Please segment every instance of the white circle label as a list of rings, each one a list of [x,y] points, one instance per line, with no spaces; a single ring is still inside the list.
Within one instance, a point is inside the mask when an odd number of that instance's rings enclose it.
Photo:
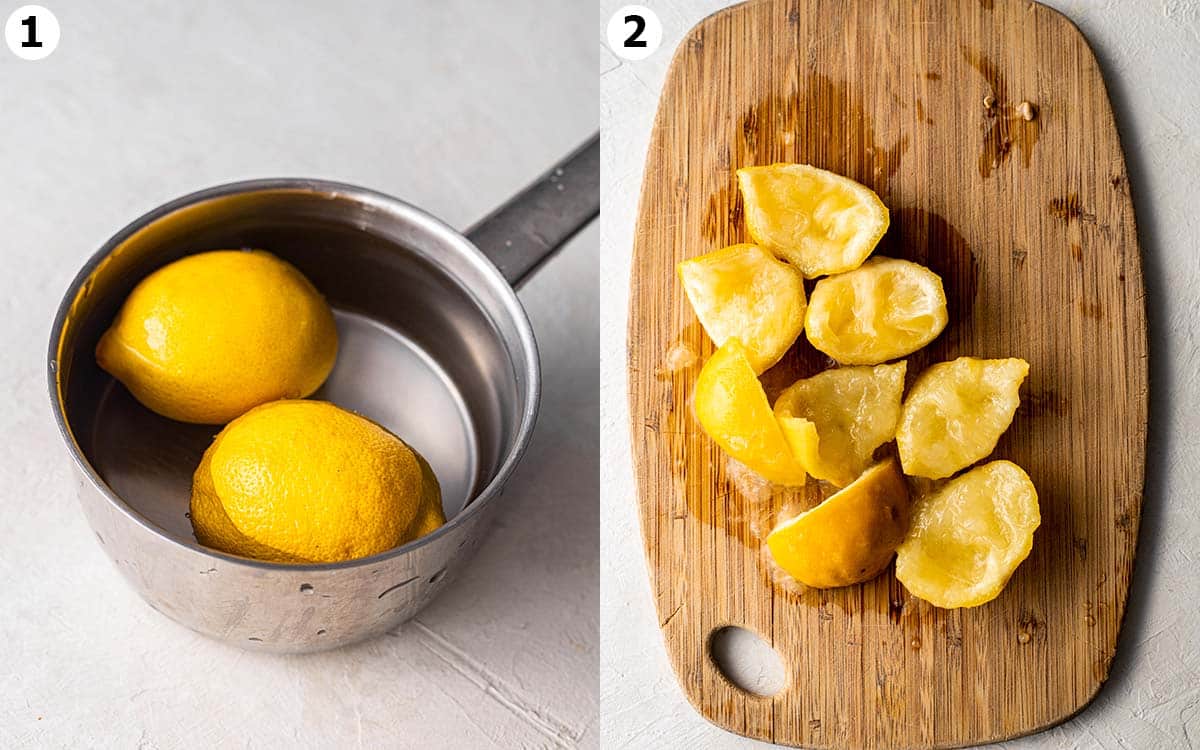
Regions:
[[[662,25],[657,15],[647,7],[638,5],[622,6],[610,19],[607,28],[607,41],[614,54],[624,59],[633,61],[645,59],[658,49],[662,40]]]
[[[60,37],[60,27],[57,19],[51,11],[39,5],[26,5],[19,8],[10,15],[5,26],[5,40],[10,50],[19,57],[26,60],[39,60],[49,56],[57,47]]]

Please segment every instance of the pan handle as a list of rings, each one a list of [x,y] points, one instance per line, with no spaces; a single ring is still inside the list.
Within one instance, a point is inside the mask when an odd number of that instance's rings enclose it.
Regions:
[[[599,179],[599,133],[595,133],[589,140],[552,167],[534,182],[465,232],[467,238],[494,263],[512,286],[518,287],[545,261],[600,213]]]

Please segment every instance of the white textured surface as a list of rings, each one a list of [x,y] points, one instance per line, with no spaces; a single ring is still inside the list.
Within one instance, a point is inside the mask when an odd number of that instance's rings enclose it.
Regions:
[[[125,586],[102,554],[77,507],[66,452],[53,426],[45,389],[45,349],[54,308],[78,267],[111,233],[152,206],[200,187],[241,178],[287,175],[319,176],[361,184],[410,200],[462,228],[479,218],[585,139],[596,126],[595,8],[553,0],[330,3],[269,0],[247,3],[82,3],[44,0],[62,23],[62,43],[47,61],[22,62],[0,47],[0,219],[4,293],[0,308],[0,430],[5,436],[0,459],[0,747],[504,748],[597,746],[597,379],[595,268],[598,230],[589,228],[521,291],[540,343],[546,380],[542,414],[532,446],[508,489],[499,525],[458,582],[414,621],[388,637],[331,653],[296,658],[249,654],[197,636],[149,609]]]
[[[1200,566],[1195,539],[1200,538],[1200,506],[1194,499],[1200,480],[1200,355],[1196,341],[1200,279],[1200,213],[1200,4],[1186,0],[1099,2],[1051,1],[1083,30],[1100,60],[1123,141],[1143,250],[1149,319],[1152,404],[1147,481],[1135,575],[1124,627],[1110,680],[1094,703],[1077,718],[1047,733],[1008,743],[1005,748],[1093,748],[1128,750],[1200,747]],[[601,113],[603,131],[601,259],[601,433],[601,555],[605,565],[601,585],[601,705],[604,746],[613,748],[768,747],[710,726],[688,706],[672,675],[653,610],[636,513],[627,421],[625,335],[630,254],[643,162],[658,97],[674,47],[692,25],[727,3],[717,0],[664,0],[648,3],[661,17],[665,33],[661,49],[645,61],[630,64],[602,50]],[[602,18],[607,19],[624,0],[602,0]]]

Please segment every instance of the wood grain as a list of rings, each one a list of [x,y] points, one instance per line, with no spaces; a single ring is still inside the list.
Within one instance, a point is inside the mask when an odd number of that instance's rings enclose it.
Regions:
[[[1043,6],[1016,0],[863,0],[758,0],[716,13],[694,28],[677,50],[661,99],[647,159],[634,251],[629,334],[630,406],[641,519],[657,609],[673,667],[690,701],[707,718],[731,731],[782,744],[834,748],[952,747],[1016,737],[1059,723],[1087,705],[1108,675],[1127,596],[1141,507],[1147,406],[1146,338],[1140,257],[1121,148],[1100,71],[1084,38],[1066,18]],[[862,586],[805,592],[772,574],[761,545],[773,520],[819,501],[822,487],[783,493],[748,482],[700,431],[690,412],[689,396],[701,362],[713,352],[676,282],[674,263],[745,238],[734,169],[777,161],[806,162],[850,176],[876,189],[892,211],[892,229],[877,253],[915,259],[944,276],[952,321],[939,340],[909,359],[910,378],[931,363],[961,355],[1024,357],[1032,366],[1015,420],[993,454],[1024,466],[1039,489],[1043,520],[1030,555],[999,598],[979,608],[943,612],[911,597],[889,572]],[[725,625],[745,626],[773,644],[788,666],[789,686],[773,697],[757,697],[732,685],[713,664],[706,644]],[[768,395],[828,365],[802,338],[782,362],[763,376]],[[679,364],[684,347],[699,355],[693,366]],[[1018,112],[1022,100],[1037,107],[1033,121]]]

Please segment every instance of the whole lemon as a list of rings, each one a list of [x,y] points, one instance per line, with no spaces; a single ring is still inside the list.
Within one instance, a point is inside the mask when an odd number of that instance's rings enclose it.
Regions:
[[[429,533],[445,523],[438,482],[426,460],[397,437],[374,422],[324,401],[282,400],[259,406],[228,424],[207,449],[193,479],[190,513],[196,538],[206,546],[234,554],[278,562],[301,563],[335,562],[374,555]]]
[[[187,423],[223,424],[254,407],[277,399],[306,397],[320,387],[332,369],[339,346],[331,308],[310,282],[292,265],[264,251],[220,250],[188,256],[155,271],[137,285],[96,347],[98,365],[122,382],[139,402],[160,415]]]

